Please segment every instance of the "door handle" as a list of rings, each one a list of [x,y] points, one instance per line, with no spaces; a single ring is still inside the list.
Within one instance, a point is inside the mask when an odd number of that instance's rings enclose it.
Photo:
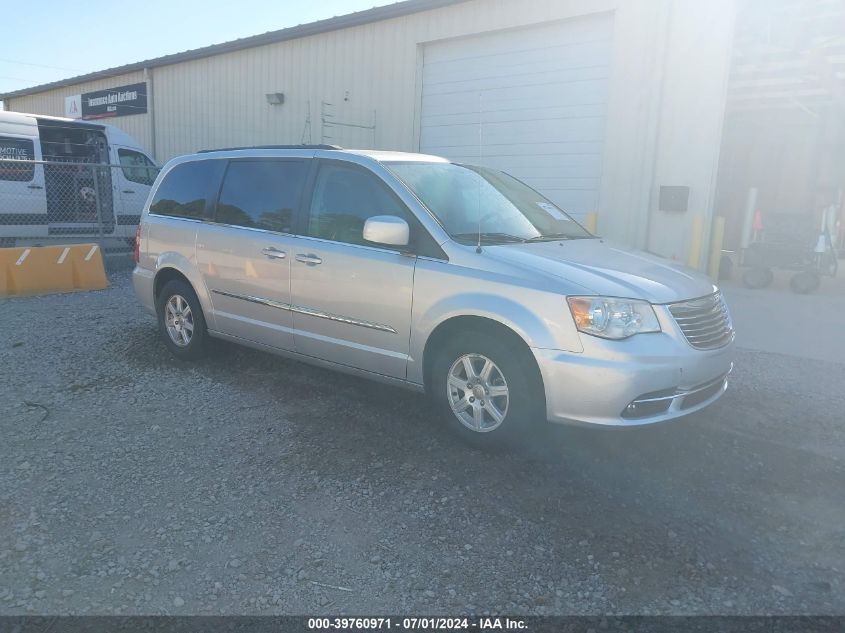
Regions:
[[[27,188],[32,189],[43,189],[43,186],[35,184],[30,184],[32,185],[28,185]]]
[[[121,191],[123,192],[121,193],[130,194],[134,194],[135,192],[134,190],[130,190],[126,189]]]
[[[273,247],[266,247],[260,252],[269,258],[274,259],[283,259],[286,257],[286,253]]]
[[[316,265],[322,263],[322,259],[316,255],[310,254],[297,254],[295,258],[297,261],[311,265]]]

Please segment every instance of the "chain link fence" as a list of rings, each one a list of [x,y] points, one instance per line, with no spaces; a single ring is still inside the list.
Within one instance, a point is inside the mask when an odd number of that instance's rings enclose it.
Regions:
[[[160,168],[128,157],[126,162],[118,165],[83,162],[76,160],[0,160],[0,247],[45,245],[65,243],[94,242],[99,244],[105,256],[131,257],[135,232],[146,199]]]

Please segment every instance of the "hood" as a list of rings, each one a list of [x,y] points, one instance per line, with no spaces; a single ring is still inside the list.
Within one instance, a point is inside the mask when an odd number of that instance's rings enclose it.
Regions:
[[[670,260],[644,252],[624,248],[599,239],[580,239],[520,244],[512,244],[483,247],[487,256],[507,265],[515,266],[527,271],[534,270],[578,285],[600,295],[642,299],[658,304],[674,302],[708,295],[716,291],[716,287],[705,275]],[[581,292],[573,288],[572,293]]]

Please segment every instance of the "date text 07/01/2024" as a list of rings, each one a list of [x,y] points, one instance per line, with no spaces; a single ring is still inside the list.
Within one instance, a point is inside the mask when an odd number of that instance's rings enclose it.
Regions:
[[[458,617],[454,618],[444,617],[405,617],[400,619],[387,617],[334,617],[323,617],[321,618],[309,618],[307,624],[308,630],[388,630],[392,629],[413,630],[526,630],[526,624],[524,620],[516,618],[500,617],[480,617],[476,618]]]

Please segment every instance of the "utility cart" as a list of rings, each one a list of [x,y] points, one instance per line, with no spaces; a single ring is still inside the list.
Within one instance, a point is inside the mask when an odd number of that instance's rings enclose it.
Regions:
[[[838,270],[837,256],[826,215],[822,219],[809,214],[766,214],[763,222],[754,229],[754,239],[744,251],[742,262],[746,269],[742,275],[743,283],[750,288],[764,288],[770,285],[774,278],[774,270],[794,271],[790,284],[791,289],[798,294],[811,293],[817,289],[823,276],[835,277]]]

